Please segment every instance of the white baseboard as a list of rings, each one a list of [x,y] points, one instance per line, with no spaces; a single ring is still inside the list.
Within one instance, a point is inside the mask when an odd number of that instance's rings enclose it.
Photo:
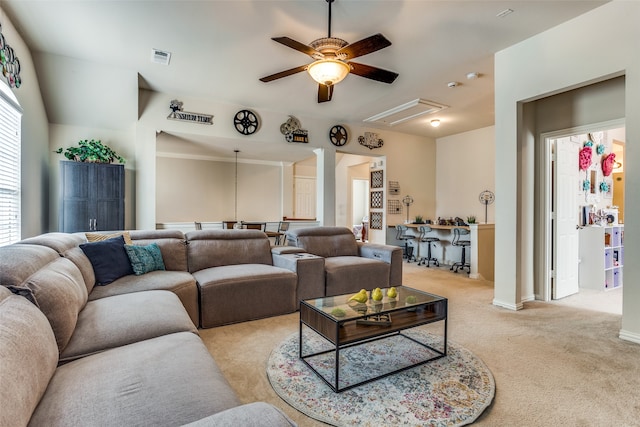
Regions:
[[[511,310],[516,311],[523,309],[524,307],[522,303],[517,304],[513,304],[507,303],[494,299],[492,303],[493,303],[493,305]]]
[[[620,330],[619,337],[620,339],[638,344],[640,344],[640,334],[631,332],[630,331]]]

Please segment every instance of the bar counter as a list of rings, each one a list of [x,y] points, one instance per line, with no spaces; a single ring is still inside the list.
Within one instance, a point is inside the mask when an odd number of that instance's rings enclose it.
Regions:
[[[416,237],[420,234],[417,229],[421,226],[429,226],[432,230],[427,236],[439,237],[440,241],[432,249],[432,255],[437,258],[441,265],[450,265],[460,260],[461,248],[450,245],[454,228],[464,228],[470,230],[469,238],[471,245],[467,248],[470,267],[469,277],[473,279],[484,279],[490,281],[494,281],[495,224],[471,224],[467,226],[438,225],[433,224],[402,224],[408,227],[408,232],[413,233]],[[404,246],[404,242],[396,239],[396,232],[395,225],[388,225],[386,244]],[[421,243],[421,255],[426,254],[425,243]],[[413,244],[415,253],[418,243],[414,239]]]

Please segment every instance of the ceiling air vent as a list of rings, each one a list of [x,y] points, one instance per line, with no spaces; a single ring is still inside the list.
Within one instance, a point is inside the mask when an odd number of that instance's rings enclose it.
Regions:
[[[422,99],[417,99],[393,108],[363,120],[365,122],[383,124],[389,126],[393,126],[418,117],[423,115],[435,113],[449,107],[435,102]]]
[[[170,52],[160,50],[156,49],[152,49],[151,58],[152,63],[156,63],[164,65],[169,65],[171,54]]]

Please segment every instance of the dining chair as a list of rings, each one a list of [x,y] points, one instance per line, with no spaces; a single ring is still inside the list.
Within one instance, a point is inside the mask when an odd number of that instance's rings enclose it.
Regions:
[[[251,229],[263,231],[264,232],[266,227],[266,223],[264,222],[246,222],[242,221],[243,228],[247,229]]]
[[[281,221],[279,224],[275,241],[276,246],[277,245],[284,245],[286,242],[286,232],[288,231],[290,223],[289,222]]]

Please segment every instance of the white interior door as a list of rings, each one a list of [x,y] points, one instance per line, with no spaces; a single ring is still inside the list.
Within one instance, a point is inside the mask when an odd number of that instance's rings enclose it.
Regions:
[[[316,219],[316,179],[314,178],[294,177],[294,184],[295,199],[294,212],[294,218]]]
[[[573,136],[555,139],[555,156],[554,199],[553,204],[555,211],[553,216],[554,242],[553,254],[554,278],[552,288],[552,299],[558,299],[579,292],[579,247],[578,222],[579,208],[577,195],[579,182],[578,153],[581,145]]]

